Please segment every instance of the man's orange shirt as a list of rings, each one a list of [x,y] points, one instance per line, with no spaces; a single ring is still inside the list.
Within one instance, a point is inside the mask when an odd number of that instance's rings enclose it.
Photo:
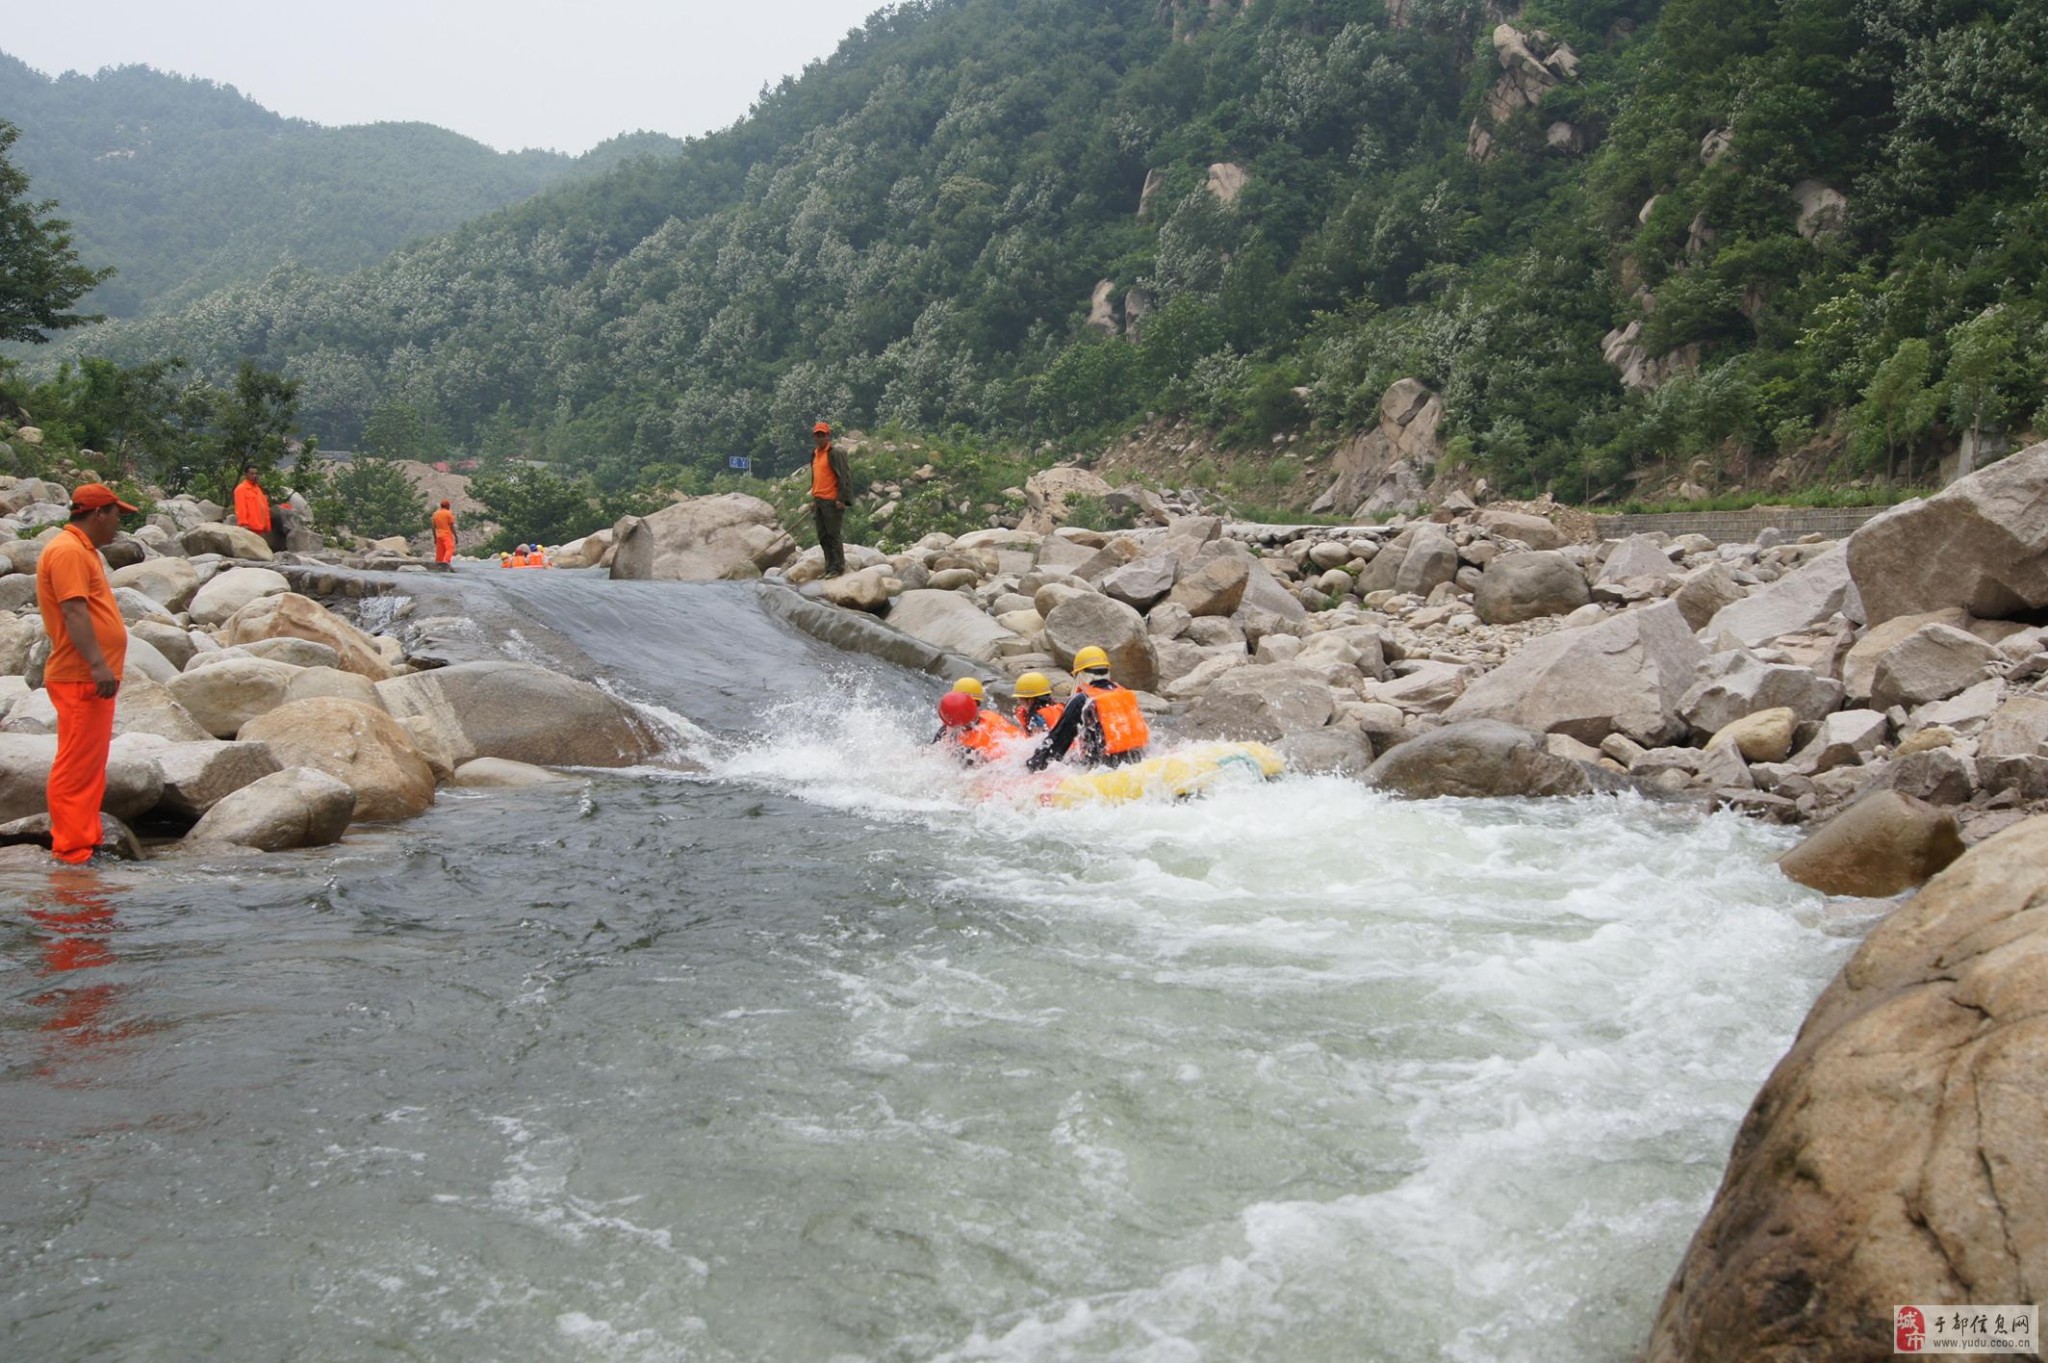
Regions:
[[[840,491],[836,477],[831,466],[830,445],[823,449],[814,451],[812,463],[812,497],[820,500],[833,501],[838,499]]]
[[[438,535],[444,534],[452,538],[455,533],[455,516],[451,509],[445,508],[439,508],[434,511],[432,518],[433,531]]]
[[[257,534],[268,534],[272,529],[269,497],[259,485],[245,478],[234,490],[236,524]]]
[[[63,601],[85,599],[93,630],[106,661],[117,679],[123,675],[128,632],[105,572],[102,556],[79,527],[69,525],[43,549],[37,564],[37,592],[43,621],[53,648],[44,672],[46,682],[90,683],[94,680],[90,666],[71,641],[59,607]]]

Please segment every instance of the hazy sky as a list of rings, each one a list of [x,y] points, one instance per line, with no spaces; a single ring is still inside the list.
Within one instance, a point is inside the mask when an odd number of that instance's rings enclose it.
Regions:
[[[137,63],[231,85],[275,112],[331,125],[393,120],[425,120],[499,148],[545,147],[578,153],[615,134],[643,128],[685,137],[725,126],[744,115],[760,88],[826,55],[883,3],[879,0],[739,0],[735,3],[663,3],[653,0],[346,0],[339,4],[269,0],[85,0],[69,4],[7,4],[0,49],[50,75]]]

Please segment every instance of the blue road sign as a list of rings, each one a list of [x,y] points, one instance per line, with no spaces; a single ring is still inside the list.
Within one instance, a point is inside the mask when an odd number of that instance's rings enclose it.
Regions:
[[[744,456],[728,456],[728,469],[735,471],[750,471],[751,467],[750,457]]]

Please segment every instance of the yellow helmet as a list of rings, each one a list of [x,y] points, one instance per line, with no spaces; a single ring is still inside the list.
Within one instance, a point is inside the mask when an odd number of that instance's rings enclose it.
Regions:
[[[1101,647],[1092,645],[1081,648],[1073,657],[1073,671],[1081,672],[1099,669],[1108,671],[1110,663],[1107,653]]]
[[[1050,682],[1044,674],[1034,671],[1021,674],[1015,681],[1013,691],[1015,697],[1021,700],[1050,696],[1051,692]]]
[[[985,696],[985,690],[983,683],[977,678],[969,676],[958,679],[952,687],[952,691],[967,694],[979,699]]]

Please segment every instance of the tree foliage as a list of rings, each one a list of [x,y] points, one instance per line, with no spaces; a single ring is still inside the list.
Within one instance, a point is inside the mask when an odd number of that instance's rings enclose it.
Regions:
[[[98,340],[128,362],[181,353],[218,379],[248,356],[296,380],[306,418],[333,444],[392,439],[392,413],[449,451],[534,458],[589,497],[685,474],[708,481],[736,454],[773,476],[800,465],[813,419],[1073,448],[1153,415],[1188,418],[1247,446],[1300,426],[1329,443],[1376,424],[1386,387],[1410,375],[1441,392],[1460,453],[1504,490],[1625,491],[1632,476],[1713,452],[1770,457],[1825,432],[1883,429],[1887,461],[1918,458],[1965,426],[2026,422],[2041,405],[2048,351],[2048,19],[2027,0],[1535,0],[1515,23],[1571,43],[1581,64],[1539,107],[1491,124],[1492,11],[1475,0],[1418,2],[1396,23],[1378,0],[1264,0],[1239,8],[1129,0],[952,0],[881,10],[831,57],[765,93],[748,118],[681,151],[554,190],[344,278],[283,268],[176,313],[106,328]],[[1602,340],[1636,320],[1647,357],[1669,372],[1656,391],[1624,391]],[[1901,382],[1922,341],[1943,409],[1926,424]],[[1801,220],[1822,188],[1845,196],[1834,221]],[[1468,154],[1473,121],[1492,131],[1490,158]],[[517,535],[548,537],[538,502]]]
[[[0,120],[0,342],[47,342],[50,333],[103,319],[70,310],[91,289],[113,276],[112,268],[92,269],[82,264],[72,244],[69,223],[53,216],[57,201],[29,199],[29,177],[11,162],[10,151],[19,134],[15,125]]]

